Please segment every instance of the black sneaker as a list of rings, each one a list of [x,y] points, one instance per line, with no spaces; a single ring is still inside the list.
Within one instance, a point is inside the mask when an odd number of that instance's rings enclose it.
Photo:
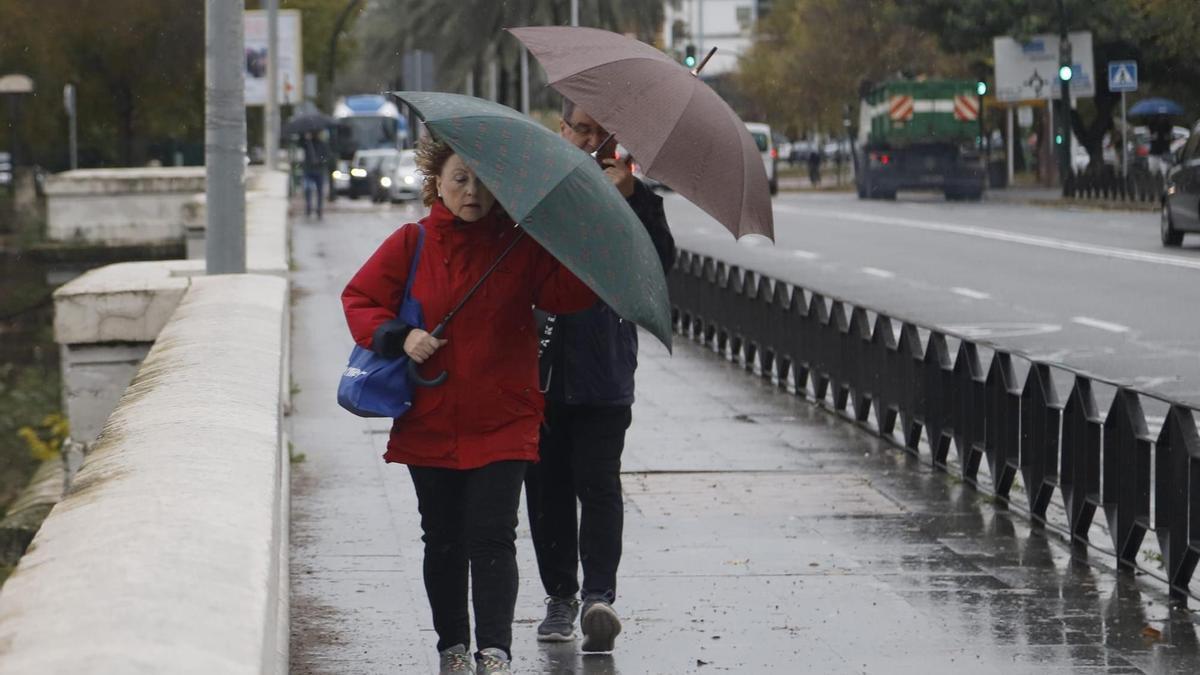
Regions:
[[[615,639],[621,630],[621,623],[616,613],[608,602],[600,601],[589,601],[584,604],[580,625],[584,638],[581,648],[583,652],[613,652]]]
[[[579,601],[573,597],[565,598],[551,596],[546,598],[545,603],[547,607],[545,618],[538,627],[537,634],[537,640],[543,642],[566,642],[574,639],[574,624],[579,608]]]

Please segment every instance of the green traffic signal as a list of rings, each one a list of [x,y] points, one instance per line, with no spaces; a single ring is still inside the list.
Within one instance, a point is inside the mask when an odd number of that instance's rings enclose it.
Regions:
[[[976,83],[976,91],[978,96],[982,96],[986,95],[988,88],[987,82],[981,80]]]
[[[1055,144],[1060,146],[1063,142],[1063,135],[1061,134],[1056,134],[1055,137]]]
[[[1064,65],[1060,67],[1058,74],[1060,80],[1065,81],[1071,81],[1073,74],[1072,67],[1069,65]]]
[[[685,46],[684,65],[689,68],[694,68],[697,63],[695,45],[689,44]]]

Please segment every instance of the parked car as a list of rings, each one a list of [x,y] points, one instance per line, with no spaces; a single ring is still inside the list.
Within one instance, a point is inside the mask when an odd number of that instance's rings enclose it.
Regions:
[[[808,140],[795,140],[792,143],[789,153],[786,158],[790,165],[805,165],[814,147],[818,147],[815,142]]]
[[[772,196],[778,193],[778,179],[777,175],[778,153],[773,141],[771,129],[769,125],[762,123],[754,123],[750,122],[745,125],[760,152],[768,180],[769,191]]]
[[[378,171],[379,166],[384,158],[398,154],[399,150],[391,148],[360,150],[355,152],[350,164],[348,194],[352,199],[362,196],[373,194],[371,174]],[[375,181],[379,181],[376,176]]]
[[[381,202],[385,201],[396,202],[416,199],[420,198],[424,176],[418,170],[415,150],[402,150],[393,155],[383,158],[373,184],[374,188],[373,201]]]
[[[1193,232],[1200,232],[1200,124],[1199,122],[1190,137],[1178,155],[1178,161],[1168,169],[1161,201],[1160,235],[1162,246],[1177,247],[1182,243],[1184,233]]]
[[[777,154],[777,158],[787,161],[791,164],[792,151],[793,145],[792,141],[782,134],[776,133],[772,135]]]

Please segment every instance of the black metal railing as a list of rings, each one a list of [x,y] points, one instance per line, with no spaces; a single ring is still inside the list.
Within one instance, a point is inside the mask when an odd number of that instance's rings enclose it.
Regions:
[[[1121,174],[1110,167],[1106,166],[1100,169],[1088,169],[1081,172],[1070,172],[1064,182],[1064,195],[1072,198],[1110,201],[1151,203],[1160,201],[1164,188],[1164,178],[1162,173],[1149,171],[1144,169],[1134,170],[1127,174]]]
[[[1171,595],[1183,598],[1200,556],[1200,440],[1192,407],[1061,366],[1043,362],[964,336],[894,318],[869,308],[781,282],[683,250],[669,278],[674,325],[681,334],[713,347],[800,396],[810,397],[865,425],[873,410],[875,432],[918,456],[924,437],[933,466],[957,473],[978,490],[981,461],[991,473],[993,495],[1006,504],[1016,504],[1010,495],[1017,475],[1021,479],[1031,520],[1044,525],[1055,488],[1060,493],[1066,521],[1065,533],[1075,542],[1086,545],[1097,509],[1104,514],[1119,567],[1134,568],[1146,533],[1155,531]],[[1167,409],[1158,438],[1150,437],[1142,400]],[[1093,385],[1116,388],[1106,414],[1101,417]],[[1054,377],[1074,380],[1064,405],[1059,399]],[[1023,384],[1019,379],[1016,360],[1029,363]],[[957,448],[957,468],[949,463],[950,446]],[[986,370],[981,354],[993,355]]]

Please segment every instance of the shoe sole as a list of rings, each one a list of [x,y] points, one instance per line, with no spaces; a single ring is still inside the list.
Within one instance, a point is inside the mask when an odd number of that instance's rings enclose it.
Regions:
[[[574,632],[565,634],[561,633],[538,633],[537,638],[537,642],[569,642],[574,640]]]
[[[597,604],[590,608],[585,614],[581,621],[581,628],[585,638],[580,649],[585,652],[613,652],[615,639],[621,630],[620,620],[614,610],[605,605]]]

